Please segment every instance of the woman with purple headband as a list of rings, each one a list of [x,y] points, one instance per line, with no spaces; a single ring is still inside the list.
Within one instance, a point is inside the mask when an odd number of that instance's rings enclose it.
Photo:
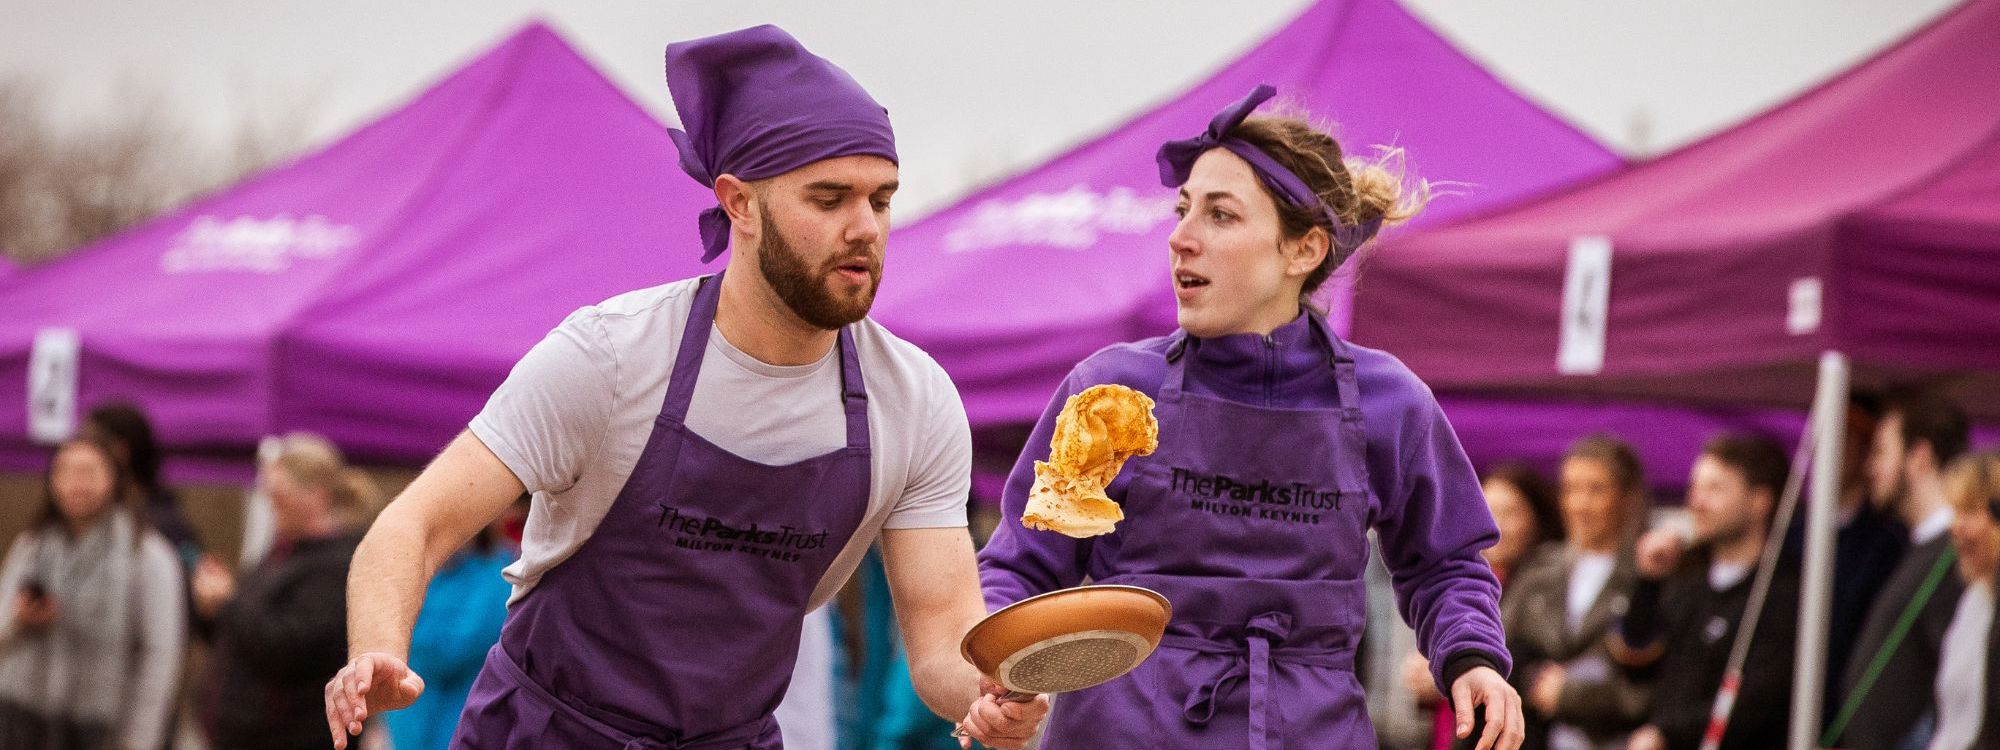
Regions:
[[[1371,529],[1378,536],[1406,621],[1413,626],[1442,693],[1451,697],[1459,736],[1470,740],[1476,714],[1487,723],[1475,747],[1513,749],[1523,740],[1520,699],[1503,678],[1510,665],[1497,612],[1498,584],[1479,553],[1498,539],[1475,474],[1428,388],[1391,355],[1341,341],[1308,298],[1384,224],[1410,219],[1428,198],[1422,182],[1409,195],[1392,164],[1347,161],[1331,136],[1298,118],[1247,115],[1276,92],[1264,85],[1222,112],[1195,138],[1166,143],[1159,152],[1162,182],[1179,190],[1179,223],[1168,239],[1180,329],[1168,336],[1108,347],[1076,366],[1055,395],[1016,465],[1003,497],[1004,521],[979,558],[988,608],[1084,581],[1139,585],[1165,593],[1176,609],[1158,653],[1125,678],[1061,697],[1045,732],[1044,750],[1130,748],[1372,748],[1376,745],[1353,664],[1366,610],[1363,578]],[[1018,522],[1057,416],[1070,394],[1113,382],[1153,396],[1160,428],[1159,451],[1133,461],[1107,490],[1128,516],[1114,533],[1083,540],[1023,529]]]

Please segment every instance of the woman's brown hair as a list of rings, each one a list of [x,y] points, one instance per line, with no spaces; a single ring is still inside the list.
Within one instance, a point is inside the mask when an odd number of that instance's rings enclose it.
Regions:
[[[1293,114],[1251,116],[1228,134],[1254,145],[1306,183],[1344,227],[1378,221],[1385,225],[1404,223],[1419,213],[1430,198],[1430,185],[1421,179],[1407,183],[1401,148],[1383,148],[1378,159],[1347,158],[1338,142],[1328,132]],[[1320,206],[1291,206],[1265,188],[1278,208],[1282,234],[1287,241],[1302,238],[1317,225],[1329,231],[1329,253],[1306,279],[1301,294],[1310,296],[1359,249],[1332,242],[1332,227],[1327,227]]]

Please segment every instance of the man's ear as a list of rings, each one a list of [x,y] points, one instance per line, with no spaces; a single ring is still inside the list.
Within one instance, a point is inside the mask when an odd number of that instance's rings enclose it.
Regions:
[[[760,217],[757,212],[755,191],[750,184],[730,174],[723,174],[715,180],[713,188],[717,202],[723,209],[737,231],[755,236],[760,226]]]

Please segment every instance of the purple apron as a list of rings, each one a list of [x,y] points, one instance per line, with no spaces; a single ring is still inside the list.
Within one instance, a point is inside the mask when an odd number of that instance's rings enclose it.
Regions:
[[[1365,620],[1366,532],[1375,515],[1364,463],[1366,444],[1353,358],[1316,314],[1312,320],[1338,381],[1339,408],[1267,408],[1185,392],[1186,367],[1199,340],[1185,336],[1173,346],[1155,410],[1162,436],[1158,453],[1136,460],[1122,499],[1129,519],[1120,530],[1110,567],[1119,572],[1096,583],[1139,585],[1162,592],[1176,607],[1159,651],[1132,673],[1102,686],[1059,696],[1043,744],[1043,750],[1129,748],[1308,750],[1377,747],[1352,662]]]
[[[510,609],[503,632],[475,683],[453,742],[453,748],[599,748],[701,750],[772,750],[783,747],[772,713],[788,688],[811,593],[865,515],[871,484],[866,392],[850,331],[838,335],[847,431],[846,448],[785,466],[771,466],[732,454],[689,430],[685,421],[718,304],[721,274],[701,282],[679,348],[662,410],[626,484],[598,528],[571,557],[549,571],[528,595]]]

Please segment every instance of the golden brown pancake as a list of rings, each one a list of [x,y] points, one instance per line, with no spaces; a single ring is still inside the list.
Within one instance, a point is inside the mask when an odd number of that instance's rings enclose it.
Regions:
[[[1104,491],[1130,457],[1151,454],[1157,447],[1158,424],[1152,413],[1153,401],[1144,394],[1123,385],[1097,385],[1070,397],[1056,420],[1049,460],[1035,462],[1035,479],[1021,522],[1026,528],[1055,531],[1078,539],[1110,533],[1124,514]]]

